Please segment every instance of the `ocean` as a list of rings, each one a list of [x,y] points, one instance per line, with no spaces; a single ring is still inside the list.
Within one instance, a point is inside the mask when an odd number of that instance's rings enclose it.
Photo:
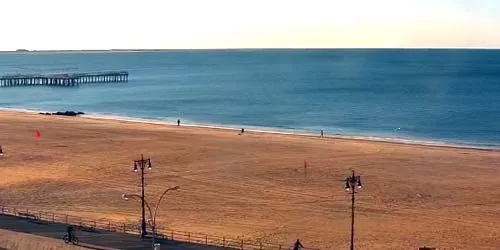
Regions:
[[[128,83],[90,84],[77,87],[18,87],[0,88],[0,108],[6,109],[40,111],[82,111],[93,117],[172,123],[180,119],[183,124],[276,132],[319,135],[321,130],[328,136],[413,143],[500,149],[500,50],[413,50],[389,49],[271,50],[192,50],[144,52],[0,53],[0,74],[84,72],[126,70],[130,74]]]

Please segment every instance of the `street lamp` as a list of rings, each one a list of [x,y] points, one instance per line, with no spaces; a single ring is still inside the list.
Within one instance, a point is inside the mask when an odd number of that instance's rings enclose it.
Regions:
[[[351,203],[352,201],[351,208],[351,233],[350,250],[354,250],[354,205],[355,201],[356,187],[359,189],[362,188],[361,180],[360,176],[356,176],[354,170],[352,170],[352,175],[345,178],[345,190],[351,194]]]
[[[135,194],[123,194],[122,197],[125,200],[129,200],[127,199],[133,198],[137,200],[146,205],[147,209],[148,209],[151,223],[151,225],[153,232],[152,243],[154,248],[156,233],[156,219],[157,211],[161,202],[163,198],[169,191],[176,190],[180,189],[180,186],[175,186],[166,189],[159,198],[153,211],[152,209],[151,211],[151,207],[147,201],[140,196]]]
[[[140,168],[141,176],[141,213],[142,217],[141,226],[141,238],[144,238],[146,235],[146,230],[145,209],[145,205],[144,184],[144,169],[146,168],[149,170],[153,169],[152,168],[151,161],[148,157],[148,159],[144,159],[143,155],[141,153],[141,159],[139,160],[135,160],[134,162],[134,166],[133,171],[137,173]]]
[[[152,220],[153,238],[153,248],[155,243],[156,229],[156,219],[157,211],[161,201],[166,194],[168,192],[173,190],[177,190],[181,187],[179,186],[173,186],[175,187],[168,188],[163,192],[158,201],[156,204],[153,215]]]

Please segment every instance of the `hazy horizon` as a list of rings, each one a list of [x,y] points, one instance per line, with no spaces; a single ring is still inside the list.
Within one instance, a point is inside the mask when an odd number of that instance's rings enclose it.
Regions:
[[[31,0],[8,0],[0,2],[0,8],[6,11],[0,17],[0,22],[4,23],[0,51],[11,51],[19,49],[36,50],[105,50],[224,49],[269,49],[273,48],[294,49],[394,48],[413,49],[441,48],[446,49],[500,49],[500,2],[493,0],[468,1],[464,0],[419,1],[405,0],[381,0],[376,2],[365,0],[350,2],[335,0],[266,1],[262,0],[246,1],[216,0],[211,1],[193,0],[170,2],[155,0],[126,0],[118,2],[91,0],[76,0],[72,1],[56,0],[39,1]]]
[[[161,51],[209,51],[225,50],[229,51],[234,50],[234,51],[257,50],[255,51],[262,50],[500,50],[500,47],[485,48],[477,47],[404,47],[380,48],[382,47],[338,47],[312,48],[306,47],[298,48],[269,48],[263,47],[261,48],[157,48],[145,49],[141,48],[119,49],[46,49],[38,50],[36,49],[32,50],[21,48],[14,50],[0,50],[0,53],[25,53],[48,52],[145,52],[152,51],[150,52]]]

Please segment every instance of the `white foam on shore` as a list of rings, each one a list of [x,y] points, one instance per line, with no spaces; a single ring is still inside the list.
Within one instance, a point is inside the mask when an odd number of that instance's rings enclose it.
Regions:
[[[329,134],[324,134],[324,138],[371,141],[378,142],[398,143],[403,144],[429,146],[446,147],[483,150],[492,150],[496,151],[500,149],[499,147],[491,146],[480,146],[464,144],[449,143],[438,141],[401,138],[373,136],[367,136],[347,135],[337,134],[333,135]],[[226,130],[238,132],[243,128],[245,129],[245,133],[249,132],[258,133],[263,133],[285,135],[315,137],[320,137],[319,134],[306,131],[307,130],[285,129],[281,129],[277,128],[273,129],[255,126],[233,125],[205,124],[200,124],[185,120],[182,120],[182,126],[186,127],[190,127],[214,129]],[[162,125],[177,126],[176,122],[178,119],[169,119],[171,120],[148,118],[140,118],[117,115],[89,114],[81,116],[86,118],[113,120],[133,122]]]
[[[31,109],[13,108],[10,108],[0,107],[0,111],[13,112],[29,113],[36,114],[40,112],[50,112],[48,111],[37,110]]]
[[[439,141],[390,137],[382,136],[364,136],[358,135],[334,134],[328,134],[324,133],[324,138],[342,139],[351,140],[382,142],[429,146],[469,149],[496,151],[500,151],[500,146],[486,145],[487,146],[456,143],[451,143]],[[238,125],[203,124],[200,124],[187,120],[183,119],[181,125],[185,127],[190,127],[225,130],[233,131],[237,132],[244,128],[245,132],[274,134],[299,136],[316,137],[320,138],[319,133],[313,133],[306,130],[292,129],[269,128],[256,126]],[[141,118],[110,114],[90,113],[85,114],[80,117],[103,120],[110,120],[132,122],[172,126],[177,126],[177,119],[167,119]],[[15,108],[0,108],[0,111],[29,113],[32,114],[37,114],[41,112],[56,112],[52,111]]]

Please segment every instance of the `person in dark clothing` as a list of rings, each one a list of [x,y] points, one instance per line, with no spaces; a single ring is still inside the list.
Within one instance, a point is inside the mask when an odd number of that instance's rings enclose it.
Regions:
[[[74,230],[72,226],[70,224],[67,228],[67,232],[69,241],[72,242],[74,235],[73,237],[73,232]]]
[[[177,121],[177,125],[180,126],[180,120],[178,119]]]
[[[301,243],[299,239],[297,239],[294,245],[294,246],[293,250],[298,250],[304,247]]]
[[[0,156],[3,156],[3,150],[1,144],[0,147]]]

